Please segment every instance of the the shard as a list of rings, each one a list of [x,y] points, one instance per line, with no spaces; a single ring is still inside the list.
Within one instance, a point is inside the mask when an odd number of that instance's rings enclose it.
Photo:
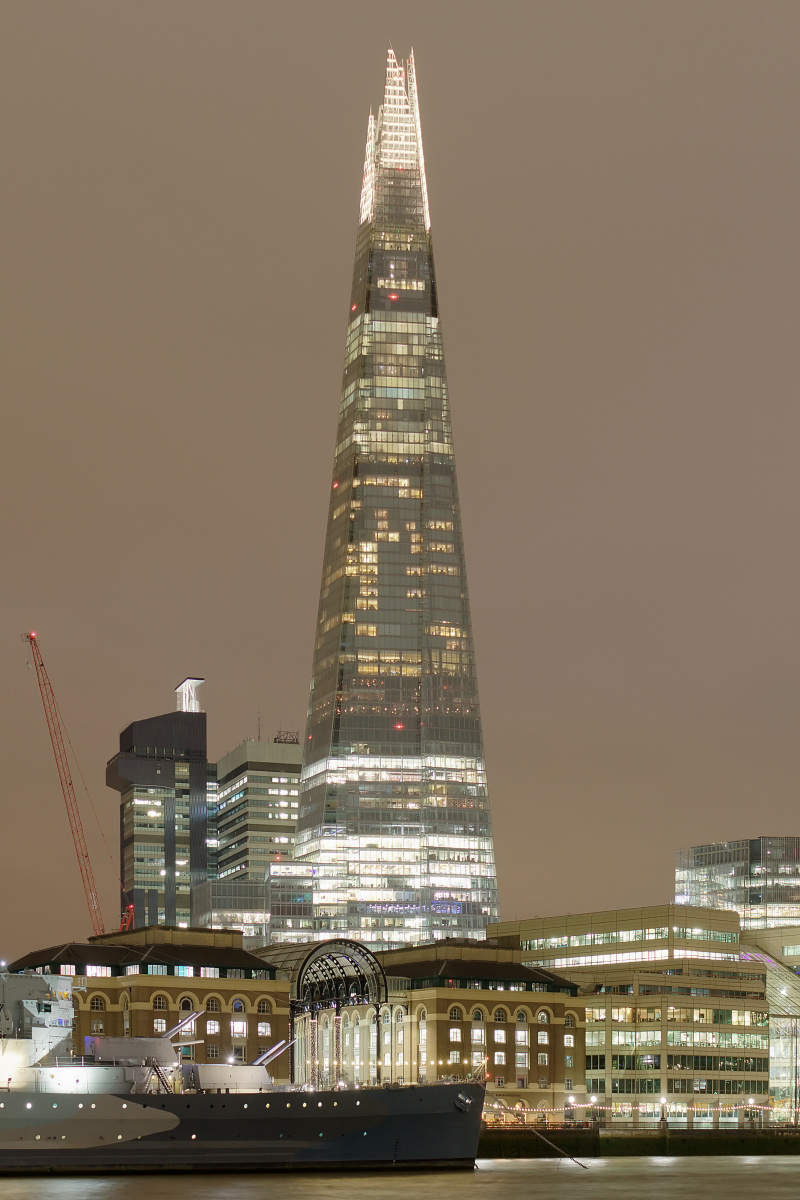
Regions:
[[[383,105],[369,119],[339,415],[303,763],[297,856],[315,865],[313,937],[348,936],[379,946],[451,936],[482,938],[488,921],[497,919],[497,889],[471,623],[413,55],[403,63],[389,49]]]

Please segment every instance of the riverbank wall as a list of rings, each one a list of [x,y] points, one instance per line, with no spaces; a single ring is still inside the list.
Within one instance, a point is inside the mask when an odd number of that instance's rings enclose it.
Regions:
[[[548,1130],[544,1132],[547,1142],[533,1130],[512,1128],[487,1128],[482,1132],[478,1152],[479,1158],[541,1158],[560,1157],[562,1152],[576,1158],[643,1156],[666,1157],[691,1156],[800,1155],[800,1130],[767,1129],[763,1130],[652,1130],[644,1131]]]

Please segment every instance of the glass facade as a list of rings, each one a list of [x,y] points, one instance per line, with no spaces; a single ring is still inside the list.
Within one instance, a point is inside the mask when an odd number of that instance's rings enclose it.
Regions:
[[[379,946],[451,935],[481,938],[497,913],[496,880],[471,624],[442,339],[437,298],[413,56],[403,64],[389,50],[384,105],[369,122],[339,416],[304,753],[296,857],[320,864],[320,877],[315,894],[315,936],[349,935]]]
[[[677,851],[675,873],[675,903],[738,911],[740,915],[742,930],[800,925],[800,837],[760,837],[694,846]]]
[[[123,910],[133,905],[134,927],[160,924],[186,926],[193,923],[191,890],[208,877],[208,795],[212,777],[206,755],[206,714],[201,712],[175,712],[132,723],[120,734],[120,752],[107,764],[106,783],[120,794],[120,852]]]

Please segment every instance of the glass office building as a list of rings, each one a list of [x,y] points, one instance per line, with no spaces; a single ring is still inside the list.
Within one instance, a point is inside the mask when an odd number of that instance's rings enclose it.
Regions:
[[[456,935],[480,938],[497,913],[496,879],[471,624],[413,57],[402,63],[389,50],[383,106],[369,120],[339,414],[304,753],[296,855],[321,867],[315,899],[315,936],[350,935],[377,946]]]
[[[675,903],[735,910],[740,914],[742,929],[761,929],[800,925],[800,837],[761,837],[693,846],[677,851],[675,871]]]

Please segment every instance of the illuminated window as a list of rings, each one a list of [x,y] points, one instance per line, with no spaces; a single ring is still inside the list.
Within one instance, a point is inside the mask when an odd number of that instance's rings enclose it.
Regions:
[[[257,1032],[258,1036],[263,1036],[267,1037],[271,1036],[271,1026],[270,1022],[264,1021],[260,1021],[257,1025]]]
[[[505,1052],[499,1051],[494,1053],[494,1065],[505,1065],[506,1058],[505,1056]]]
[[[162,1034],[166,1033],[166,1018],[154,1018],[153,1027],[154,1034]]]
[[[220,1022],[215,1019],[207,1019],[206,1024],[206,1035],[219,1035],[220,1031]]]
[[[574,1035],[570,1034],[566,1034],[564,1037],[564,1045],[568,1047],[574,1047],[575,1042]]]
[[[495,1043],[501,1043],[501,1044],[506,1042],[506,1031],[503,1029],[495,1029],[493,1035]]]
[[[461,1042],[461,1029],[457,1027],[451,1027],[449,1033],[449,1040],[452,1042]]]
[[[548,1065],[548,1052],[540,1052],[537,1056],[537,1061],[539,1066],[544,1066]]]
[[[166,1010],[168,1006],[167,998],[161,994],[156,994],[153,999],[152,1006],[154,1010]]]
[[[104,1011],[106,1006],[104,998],[98,995],[93,995],[90,1000],[90,1010],[95,1011]]]
[[[449,1016],[451,1021],[456,1020],[462,1020],[462,1011],[457,1007],[451,1007]]]
[[[545,1031],[539,1031],[537,1036],[537,1040],[539,1044],[547,1045],[549,1042],[549,1034]],[[519,1031],[517,1031],[517,1032],[519,1036]]]
[[[549,1023],[549,1015],[547,1011],[541,1010],[537,1014],[537,1019],[538,1023],[545,1024]],[[518,1014],[517,1019],[520,1020],[520,1014]]]
[[[450,1050],[449,1061],[451,1064],[455,1064],[460,1063],[460,1051],[456,1050]]]
[[[234,1038],[247,1038],[247,1020],[231,1020],[231,1036]]]

